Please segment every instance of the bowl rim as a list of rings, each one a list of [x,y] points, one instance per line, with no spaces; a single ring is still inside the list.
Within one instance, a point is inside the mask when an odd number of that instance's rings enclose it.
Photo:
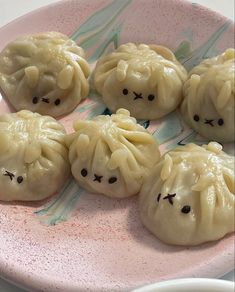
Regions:
[[[195,289],[194,285],[197,285],[197,288],[208,288],[212,289],[216,287],[216,288],[227,289],[229,289],[225,291],[231,292],[229,291],[234,291],[235,285],[235,283],[231,281],[221,279],[203,278],[183,278],[179,279],[176,279],[159,282],[151,284],[132,290],[131,292],[153,292],[158,291],[155,289],[166,288],[164,289],[181,288],[189,288],[194,287]],[[168,291],[169,290],[164,290],[164,291]],[[170,289],[169,292],[172,291]]]

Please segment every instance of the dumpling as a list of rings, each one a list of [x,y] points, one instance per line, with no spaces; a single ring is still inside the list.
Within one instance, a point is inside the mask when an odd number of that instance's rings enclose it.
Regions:
[[[17,110],[26,109],[43,114],[50,115],[54,117],[60,116],[70,112],[88,95],[89,89],[89,85],[87,79],[90,73],[89,65],[84,58],[84,54],[83,49],[77,46],[75,42],[63,34],[56,32],[47,32],[33,35],[23,36],[8,44],[0,54],[0,86],[11,103]]]
[[[0,200],[9,201],[17,200],[24,201],[30,201],[41,200],[52,195],[61,188],[67,179],[70,173],[70,166],[68,158],[68,150],[65,144],[65,128],[53,118],[48,116],[42,116],[38,113],[34,113],[24,110],[16,113],[4,114],[0,116]]]
[[[102,96],[104,102],[113,113],[119,108],[124,108],[130,111],[131,115],[138,119],[153,119],[160,118],[172,111],[175,110],[181,101],[182,95],[182,86],[187,77],[187,73],[185,69],[176,59],[173,53],[168,49],[162,46],[127,43],[121,46],[115,51],[108,55],[101,58],[96,65],[94,76],[94,84],[97,90]]]
[[[234,121],[235,103],[235,49],[228,49],[221,55],[204,61],[193,69],[189,74],[189,77],[184,86],[184,99],[181,108],[182,115],[187,123],[196,131],[201,135],[211,140],[222,142],[230,142],[234,141],[235,135]]]
[[[67,137],[67,142],[69,147],[69,157],[71,165],[72,174],[82,187],[92,192],[104,194],[110,197],[122,198],[134,195],[138,193],[142,184],[144,176],[148,175],[153,164],[159,160],[160,154],[157,143],[151,134],[146,131],[143,127],[136,123],[135,118],[132,118],[127,110],[119,109],[116,114],[109,116],[100,115],[96,117],[91,121],[79,121],[75,123],[74,128],[76,132]]]
[[[229,233],[234,231],[235,183],[234,171],[235,163],[234,157],[228,155],[222,151],[222,146],[215,142],[210,142],[208,145],[198,146],[192,143],[174,150],[166,154],[154,168],[144,184],[140,194],[139,208],[142,221],[145,226],[162,241],[169,244],[182,245],[197,245],[205,242],[219,239]]]

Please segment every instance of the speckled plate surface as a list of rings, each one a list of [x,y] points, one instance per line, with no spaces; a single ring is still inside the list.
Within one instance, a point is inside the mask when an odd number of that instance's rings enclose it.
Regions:
[[[7,279],[31,290],[46,291],[111,291],[128,290],[154,282],[181,277],[218,277],[234,268],[234,235],[229,235],[219,241],[190,248],[169,246],[160,242],[143,227],[138,216],[137,197],[123,200],[110,199],[100,195],[90,194],[80,189],[71,179],[62,191],[56,196],[48,201],[35,204],[12,204],[0,203],[0,274]],[[18,19],[0,30],[0,48],[21,34],[53,30],[61,31],[76,40],[86,51],[91,67],[99,56],[125,42],[157,43],[167,46],[173,50],[180,61],[189,69],[206,57],[213,56],[234,45],[234,25],[223,17],[197,5],[175,0],[117,0],[68,0],[36,11]],[[160,141],[162,153],[175,147],[192,141],[200,144],[205,142],[183,123],[178,112],[174,112],[160,121],[139,121]],[[74,118],[88,119],[100,114],[108,114],[107,110],[101,102],[94,89],[92,89],[89,98],[72,113],[60,120],[70,132]],[[0,102],[0,113],[11,111],[3,97]],[[231,145],[224,145],[227,152],[232,149]]]

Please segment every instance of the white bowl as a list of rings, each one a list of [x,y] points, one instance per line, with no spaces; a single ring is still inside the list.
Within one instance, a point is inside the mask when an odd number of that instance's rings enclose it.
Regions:
[[[179,279],[166,281],[153,284],[145,286],[144,287],[133,290],[132,292],[234,292],[235,290],[235,283],[233,282],[222,280],[215,279],[199,278],[188,278],[186,279]]]

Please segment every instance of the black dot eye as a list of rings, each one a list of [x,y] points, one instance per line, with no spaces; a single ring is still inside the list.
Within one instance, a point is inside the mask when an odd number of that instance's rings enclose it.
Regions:
[[[61,102],[61,100],[60,99],[56,99],[54,103],[57,107]]]
[[[127,95],[128,93],[128,89],[123,89],[123,91],[122,91],[124,95]]]
[[[153,101],[155,98],[155,96],[151,94],[148,96],[148,99],[149,101]]]
[[[117,178],[115,177],[110,177],[108,181],[110,185],[111,184],[112,184],[116,182],[117,180]]]
[[[32,102],[33,104],[37,104],[39,100],[39,98],[35,96],[34,98],[33,96]]]
[[[191,207],[189,205],[185,205],[181,210],[182,213],[187,214],[191,211]]]
[[[198,114],[194,115],[193,120],[194,118],[194,121],[198,122],[200,119],[198,115],[196,115]]]
[[[224,120],[223,119],[219,119],[218,121],[218,125],[221,126],[224,124]]]
[[[161,193],[159,193],[157,197],[157,202],[159,202],[161,198]]]
[[[81,175],[84,177],[86,177],[88,173],[86,169],[84,167],[81,171]]]
[[[18,176],[17,179],[17,181],[19,184],[23,182],[23,177],[22,176]]]

